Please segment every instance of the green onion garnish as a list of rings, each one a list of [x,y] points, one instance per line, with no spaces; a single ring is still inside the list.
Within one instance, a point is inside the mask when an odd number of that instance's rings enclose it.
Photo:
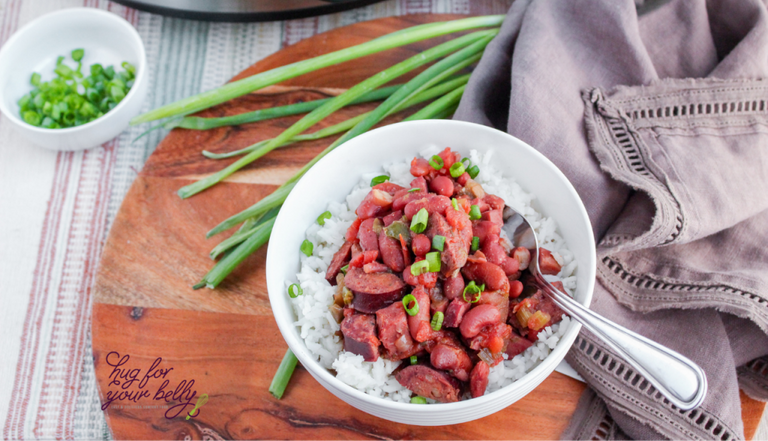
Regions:
[[[328,211],[326,211],[320,215],[317,219],[317,223],[322,226],[324,226],[325,222],[325,220],[331,218],[332,216],[330,212]]]
[[[346,275],[347,272],[349,268],[349,264],[348,264],[344,266],[340,269],[341,272]]]
[[[275,374],[268,391],[276,398],[279,399],[282,397],[298,361],[297,357],[293,353],[290,349],[288,349]]]
[[[380,184],[389,180],[391,178],[387,175],[381,175],[374,177],[371,181],[371,187]]]
[[[465,167],[463,163],[461,162],[456,162],[451,166],[449,170],[451,175],[453,178],[457,178],[462,175],[465,171]]]
[[[30,79],[30,83],[35,86],[37,86],[39,85],[41,80],[41,76],[40,74],[35,72],[36,73],[33,73]]]
[[[426,398],[419,396],[414,396],[416,397],[412,397],[410,401],[413,404],[427,404]]]
[[[303,289],[297,284],[291,284],[288,289],[289,296],[292,298],[295,298],[303,294]]]
[[[480,300],[482,291],[484,290],[484,283],[482,286],[478,287],[474,281],[470,281],[465,288],[462,294],[462,297],[465,302],[476,303]],[[471,300],[467,300],[467,294],[471,294],[472,298]]]
[[[84,55],[84,50],[82,49],[76,49],[71,52],[71,56],[74,61],[79,62],[81,61]]]
[[[416,233],[422,233],[426,229],[429,217],[428,211],[424,208],[422,208],[413,216],[410,227],[410,230]]]
[[[452,198],[452,204],[453,208],[457,211],[459,211],[459,207],[458,202],[456,198]]]
[[[410,364],[413,365],[417,364],[418,360],[417,356],[416,355],[412,355],[410,358]]]
[[[473,236],[471,244],[471,251],[477,251],[479,248],[479,237],[475,236]]]
[[[412,294],[408,294],[402,299],[402,303],[404,307],[407,314],[411,316],[415,316],[419,311],[419,307],[418,303],[415,298]],[[412,303],[415,305],[412,307],[408,307]]]
[[[425,259],[429,264],[429,272],[439,272],[441,267],[441,257],[440,252],[436,251],[432,252],[426,254]]]
[[[471,160],[467,157],[465,157],[461,159],[460,162],[464,165],[465,169],[469,169],[471,166]]]
[[[305,239],[302,243],[300,247],[300,251],[308,257],[312,256],[313,252],[313,245],[310,241]]]
[[[471,205],[470,210],[469,216],[470,220],[477,220],[481,218],[482,216],[480,212],[479,206],[475,205]]]
[[[420,188],[413,188],[409,190],[408,189],[408,193],[410,193],[415,192],[420,190]]]
[[[414,276],[418,276],[425,273],[429,272],[429,262],[425,260],[421,260],[423,261],[416,262],[411,265],[411,274]]]
[[[441,328],[443,323],[444,317],[444,316],[443,312],[437,311],[433,316],[432,320],[431,321],[431,328],[435,331],[440,331]]]
[[[432,240],[432,248],[441,251],[445,250],[444,249],[445,240],[446,240],[444,236],[439,235],[435,235]]]
[[[435,170],[439,170],[443,168],[444,164],[444,163],[443,159],[439,156],[438,155],[434,155],[430,158],[429,163]]]
[[[468,169],[467,172],[469,175],[471,179],[475,179],[479,173],[480,171],[479,167],[476,165],[474,165]]]

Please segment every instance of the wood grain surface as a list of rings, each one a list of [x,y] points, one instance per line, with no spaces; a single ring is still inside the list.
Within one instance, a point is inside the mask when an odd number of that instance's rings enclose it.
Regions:
[[[218,186],[184,201],[175,194],[180,187],[216,171],[233,160],[212,161],[199,154],[204,149],[217,152],[237,149],[274,136],[297,120],[300,116],[207,131],[173,130],[156,148],[130,189],[111,228],[93,290],[92,334],[95,371],[108,424],[115,439],[204,438],[350,439],[371,438],[394,439],[557,439],[569,421],[585,385],[556,372],[524,399],[482,420],[456,425],[428,428],[391,423],[357,410],[331,395],[299,365],[282,400],[276,400],[267,390],[287,347],[272,316],[265,285],[266,246],[248,259],[215,291],[190,289],[213,265],[207,254],[226,234],[206,241],[205,233],[219,222],[262,199],[330,143],[333,139],[318,140],[274,151]],[[435,39],[324,69],[226,103],[200,113],[205,116],[221,116],[334,95],[370,75],[442,41]],[[360,43],[410,25],[456,18],[449,15],[414,15],[386,18],[344,27],[301,41],[249,67],[236,78]],[[743,414],[747,439],[753,436],[765,405],[742,395]],[[373,103],[343,109],[314,128],[328,126],[375,107]],[[182,418],[194,408],[195,400],[185,406],[189,389],[210,397],[195,419]]]

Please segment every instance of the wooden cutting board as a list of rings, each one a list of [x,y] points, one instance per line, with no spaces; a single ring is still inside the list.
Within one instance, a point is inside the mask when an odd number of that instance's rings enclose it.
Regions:
[[[250,257],[216,290],[191,290],[212,265],[207,252],[227,235],[205,240],[205,233],[222,220],[262,199],[328,145],[333,139],[315,141],[274,151],[218,186],[184,201],[175,194],[180,187],[220,169],[233,160],[217,161],[203,158],[201,150],[230,151],[276,135],[299,118],[294,117],[202,132],[175,129],[159,145],[131,187],[114,222],[106,244],[93,292],[92,334],[95,371],[109,426],[115,439],[206,438],[306,438],[549,439],[558,438],[570,419],[585,385],[556,372],[522,400],[482,420],[450,426],[428,428],[392,423],[354,409],[325,390],[299,365],[281,401],[269,395],[268,386],[287,348],[272,317],[265,282],[266,246]],[[445,40],[434,39],[318,71],[207,110],[203,116],[221,116],[334,95],[380,70]],[[238,78],[359,43],[408,26],[459,17],[450,15],[414,15],[379,19],[326,32],[286,48],[246,69]],[[743,414],[748,439],[753,435],[764,405],[743,396]],[[375,107],[374,103],[341,110],[320,125],[328,126]],[[210,397],[195,419],[185,420],[201,393]],[[186,405],[192,390],[198,395]]]

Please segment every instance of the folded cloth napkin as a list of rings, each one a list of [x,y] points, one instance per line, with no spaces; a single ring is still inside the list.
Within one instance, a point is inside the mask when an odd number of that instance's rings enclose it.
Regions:
[[[598,279],[591,308],[624,326],[686,355],[706,371],[710,392],[699,408],[684,412],[675,407],[593,335],[583,329],[566,359],[589,383],[563,439],[744,439],[740,408],[739,387],[755,399],[768,400],[768,88],[768,10],[761,0],[659,1],[637,5],[629,0],[518,0],[512,5],[498,37],[488,46],[464,94],[455,118],[497,127],[525,141],[551,159],[569,178],[586,206],[598,243]]]

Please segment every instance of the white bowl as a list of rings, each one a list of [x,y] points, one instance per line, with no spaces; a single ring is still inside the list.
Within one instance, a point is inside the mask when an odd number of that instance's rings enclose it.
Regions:
[[[330,153],[307,172],[287,198],[276,220],[270,239],[266,263],[268,292],[275,319],[286,342],[312,376],[334,395],[358,409],[382,418],[401,423],[426,426],[454,424],[474,420],[501,410],[528,394],[550,374],[564,357],[578,334],[581,325],[575,324],[569,329],[549,356],[522,378],[510,385],[481,397],[455,403],[424,405],[387,401],[364,393],[342,382],[318,363],[307,349],[294,324],[295,318],[285,287],[285,280],[294,280],[299,268],[299,251],[306,230],[327,207],[328,201],[342,201],[359,181],[362,174],[380,171],[383,164],[412,159],[423,148],[434,145],[442,149],[448,146],[467,157],[471,148],[482,152],[493,150],[495,159],[506,176],[514,178],[523,188],[538,197],[537,210],[556,221],[560,232],[578,262],[578,283],[574,298],[586,306],[590,304],[595,280],[596,266],[595,246],[590,223],[585,208],[573,187],[555,165],[527,144],[503,132],[476,124],[446,120],[427,120],[394,124],[370,131],[347,142]]]
[[[81,150],[99,145],[115,137],[127,127],[131,118],[138,114],[148,89],[148,76],[145,50],[140,37],[132,25],[115,14],[92,8],[70,8],[47,14],[27,24],[11,37],[0,50],[0,111],[25,138],[37,145],[54,150]],[[71,66],[71,51],[82,47],[85,51],[83,62],[84,74],[91,64],[99,63],[105,66],[113,65],[116,71],[120,71],[122,62],[127,61],[137,67],[134,85],[122,101],[113,109],[100,118],[80,126],[61,129],[46,129],[27,124],[19,116],[18,100],[32,89],[29,81],[33,72],[41,73],[43,81],[48,81],[54,77],[53,69],[58,56],[65,56]]]

